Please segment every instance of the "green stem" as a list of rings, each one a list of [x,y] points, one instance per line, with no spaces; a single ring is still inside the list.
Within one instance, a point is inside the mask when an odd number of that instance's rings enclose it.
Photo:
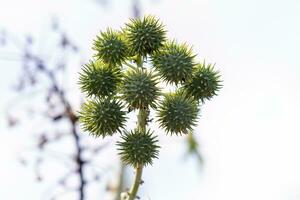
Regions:
[[[142,175],[143,167],[142,165],[137,165],[135,168],[136,173],[135,175],[135,179],[133,184],[130,190],[128,195],[129,195],[127,199],[125,200],[133,200],[136,198],[137,192],[139,188],[140,182],[141,184],[141,179]],[[143,108],[139,110],[138,119],[137,128],[142,134],[146,132],[146,127],[148,115],[150,113],[145,109]]]
[[[136,171],[134,183],[132,187],[129,192],[129,195],[128,200],[134,200],[136,198],[137,192],[141,183],[141,179],[142,175],[143,167],[142,165],[137,165],[135,169]]]
[[[187,140],[188,144],[188,153],[193,154],[195,155],[198,160],[201,166],[202,164],[203,166],[203,159],[201,154],[199,150],[199,144],[197,140],[192,133],[189,133],[188,136]]]
[[[143,68],[143,57],[139,55],[138,54],[136,61],[138,69],[139,68]]]
[[[147,109],[146,109],[143,108],[139,110],[138,117],[138,121],[137,128],[141,133],[145,133],[146,131],[146,127],[148,115],[149,113]]]
[[[133,200],[136,198],[139,187],[141,183],[142,173],[143,169],[143,165],[139,165],[135,166],[135,173],[136,171],[134,182],[129,192],[128,191],[128,196],[125,197],[124,200]],[[148,118],[149,112],[148,108],[140,108],[139,111],[137,118],[138,116],[137,128],[142,134],[147,132],[146,131],[147,120]],[[136,63],[138,68],[142,68],[143,70],[143,57],[141,56],[137,56]]]

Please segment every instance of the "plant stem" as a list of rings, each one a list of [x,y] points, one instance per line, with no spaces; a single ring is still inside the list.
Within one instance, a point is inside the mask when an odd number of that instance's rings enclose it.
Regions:
[[[136,198],[137,192],[139,188],[139,186],[141,183],[141,179],[142,175],[143,167],[142,165],[137,165],[135,169],[136,171],[134,183],[129,193],[129,195],[128,200],[134,200]]]
[[[147,108],[143,108],[139,110],[138,117],[137,128],[141,133],[145,133],[146,131],[146,127],[148,115],[149,113]]]
[[[139,55],[138,54],[136,61],[138,69],[139,68],[143,68],[143,57]]]
[[[127,197],[124,198],[124,200],[133,200],[136,198],[139,187],[141,183],[142,173],[143,169],[143,165],[139,165],[135,166],[135,177],[134,182],[129,192]],[[137,118],[138,118],[137,126],[137,130],[142,134],[146,133],[146,129],[147,121],[149,113],[149,109],[147,108],[140,108],[139,111]],[[141,56],[137,56],[136,63],[138,68],[142,68],[143,70],[143,57]]]

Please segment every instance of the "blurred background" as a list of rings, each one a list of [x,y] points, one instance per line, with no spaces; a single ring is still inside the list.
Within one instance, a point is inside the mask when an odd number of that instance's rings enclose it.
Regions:
[[[181,200],[185,199],[218,200],[222,199],[239,200],[300,200],[300,130],[299,126],[300,106],[300,25],[300,2],[296,0],[223,0],[76,0],[0,0],[0,92],[0,200],[19,200],[23,199],[40,200],[70,200],[119,199],[117,194],[130,186],[133,174],[132,170],[121,165],[114,145],[116,138],[104,139],[94,139],[81,132],[77,120],[76,113],[84,99],[80,92],[77,82],[79,69],[93,54],[91,47],[96,34],[107,27],[119,28],[131,17],[138,17],[148,13],[159,17],[167,27],[169,37],[191,44],[198,60],[215,63],[222,76],[224,86],[217,97],[206,103],[201,109],[201,116],[193,138],[183,137],[167,137],[160,131],[161,150],[159,159],[145,169],[143,177],[144,182],[138,195],[143,200]]]

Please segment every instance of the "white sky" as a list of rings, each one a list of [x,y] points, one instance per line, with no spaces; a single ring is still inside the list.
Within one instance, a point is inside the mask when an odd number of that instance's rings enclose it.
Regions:
[[[222,75],[224,86],[219,95],[203,107],[197,132],[206,161],[204,171],[200,173],[195,162],[188,160],[185,164],[181,162],[183,148],[178,139],[172,138],[170,143],[162,148],[160,159],[145,170],[146,194],[154,200],[158,199],[227,200],[300,200],[300,132],[299,128],[300,104],[300,62],[299,58],[300,38],[300,2],[296,0],[192,0],[154,0],[146,0],[143,5],[143,13],[158,15],[168,28],[170,37],[192,44],[199,60],[205,59],[209,62],[215,62]],[[104,9],[94,4],[93,0],[53,0],[49,1],[33,0],[20,1],[16,0],[0,0],[0,27],[22,35],[24,33],[34,33],[40,37],[54,14],[61,20],[65,29],[83,48],[87,58],[90,54],[90,43],[98,31],[109,26],[120,27],[131,13],[129,1],[111,0],[113,3]],[[4,119],[0,115],[0,156],[2,160],[0,168],[0,200],[16,200],[25,199],[38,200],[44,188],[35,183],[29,170],[18,165],[16,161],[17,153],[22,147],[24,137],[17,133],[11,133],[5,128]],[[17,64],[0,61],[1,76],[0,83],[1,94],[0,103],[1,115],[4,110],[12,95],[8,93],[10,84],[16,79]],[[77,68],[72,73],[76,74]]]

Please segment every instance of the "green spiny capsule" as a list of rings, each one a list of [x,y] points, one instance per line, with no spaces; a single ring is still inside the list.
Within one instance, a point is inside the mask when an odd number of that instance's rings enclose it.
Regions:
[[[153,65],[159,72],[161,76],[166,82],[171,83],[175,83],[176,85],[184,82],[191,77],[192,72],[195,65],[194,60],[195,55],[192,54],[191,48],[184,44],[178,44],[174,41],[166,43],[160,50],[161,51],[155,52],[152,56],[152,61]]]
[[[214,66],[211,64],[205,65],[205,63],[201,64],[198,64],[196,68],[194,70],[193,75],[191,79],[187,81],[183,88],[185,89],[188,95],[192,95],[196,100],[200,100],[203,101],[207,99],[208,100],[215,96],[221,87],[222,87],[219,72],[214,70]]]
[[[130,23],[126,24],[124,31],[126,35],[129,45],[132,50],[132,54],[138,54],[136,55],[146,56],[147,54],[151,54],[156,51],[161,47],[163,46],[163,43],[166,39],[166,32],[164,29],[164,27],[159,20],[152,16],[147,16],[142,19],[131,19]]]
[[[96,50],[96,55],[95,55],[97,59],[101,59],[104,62],[110,65],[116,66],[121,65],[121,63],[127,59],[128,53],[128,49],[127,45],[123,36],[120,32],[114,31],[111,29],[107,29],[107,31],[105,32],[101,32],[99,36],[98,35],[95,41],[94,39],[94,45],[93,49]]]
[[[175,93],[166,94],[160,105],[158,109],[158,120],[161,127],[165,129],[167,133],[179,135],[177,134],[185,134],[189,133],[196,124],[199,110],[197,102],[191,97],[186,96],[183,92],[177,92]]]
[[[84,66],[83,71],[84,72],[80,73],[79,82],[82,91],[86,93],[89,96],[93,96],[102,97],[109,96],[115,93],[118,85],[121,82],[122,76],[120,69],[116,67],[110,66],[106,64],[101,61],[90,61],[89,63]]]
[[[127,132],[123,135],[120,137],[124,140],[120,142],[117,142],[119,153],[120,157],[121,155],[121,160],[126,164],[131,165],[135,167],[139,165],[145,166],[149,164],[152,165],[154,159],[158,157],[159,150],[157,149],[161,148],[156,144],[158,143],[157,136],[153,136],[150,132],[149,130],[145,133],[140,132],[136,130],[135,131]]]
[[[122,99],[124,99],[132,109],[142,109],[146,107],[146,108],[150,106],[155,108],[157,98],[159,97],[160,93],[160,91],[156,84],[158,84],[157,77],[150,72],[146,72],[146,71],[141,69],[138,69],[134,70],[129,70],[124,76],[123,83],[120,88],[120,92],[122,93]]]
[[[105,99],[90,100],[84,103],[79,114],[79,118],[84,130],[90,132],[90,134],[97,137],[101,136],[103,137],[112,135],[117,132],[121,132],[125,125],[126,119],[126,113],[123,109],[122,104],[118,101],[114,99],[104,98]]]

